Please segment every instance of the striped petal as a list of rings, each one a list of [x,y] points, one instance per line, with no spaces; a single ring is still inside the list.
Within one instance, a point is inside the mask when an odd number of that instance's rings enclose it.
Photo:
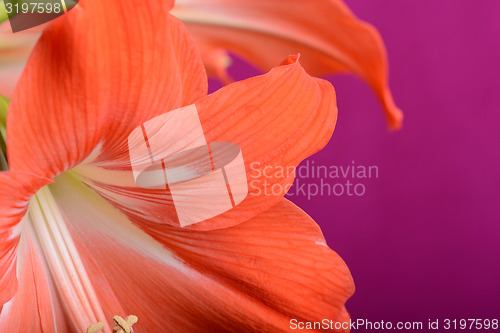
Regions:
[[[51,180],[39,177],[35,175],[25,172],[0,172],[0,306],[10,300],[16,292],[17,288],[16,270],[17,256],[17,251],[22,228],[21,221],[26,214],[29,200],[34,193],[43,186],[49,184]]]
[[[2,307],[0,304],[0,332],[24,332],[28,333],[47,332],[70,332],[74,330],[66,313],[64,312],[60,298],[55,291],[53,281],[48,271],[42,252],[30,226],[26,226],[28,227],[21,240],[19,248],[18,267],[19,289],[14,298]]]
[[[113,160],[127,157],[126,139],[129,133],[143,122],[157,115],[193,102],[206,94],[207,85],[205,71],[191,38],[182,24],[168,13],[172,4],[168,1],[143,2],[138,0],[128,1],[111,0],[107,1],[82,0],[78,6],[50,25],[44,32],[33,51],[10,103],[7,131],[9,163],[12,170],[27,170],[51,178],[83,161],[99,145],[105,154],[98,157],[102,160]]]

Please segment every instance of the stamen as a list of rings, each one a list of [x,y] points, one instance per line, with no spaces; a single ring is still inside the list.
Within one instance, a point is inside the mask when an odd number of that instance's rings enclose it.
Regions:
[[[101,322],[99,322],[94,324],[93,324],[88,327],[86,331],[86,333],[96,333],[103,329],[105,325]]]
[[[114,315],[113,320],[117,326],[113,329],[113,332],[118,333],[131,333],[132,327],[132,325],[136,323],[138,321],[138,317],[137,317],[133,315],[129,315],[124,319],[119,316],[115,316]]]
[[[29,206],[29,216],[45,257],[55,285],[65,307],[65,311],[73,318],[75,328],[83,330],[90,322],[102,321],[105,317],[98,298],[68,229],[63,214],[60,210],[49,188],[44,186],[32,199]]]

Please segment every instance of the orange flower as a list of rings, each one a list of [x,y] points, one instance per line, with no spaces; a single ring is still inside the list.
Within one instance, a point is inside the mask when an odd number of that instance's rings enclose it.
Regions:
[[[287,331],[293,318],[303,321],[317,321],[327,318],[338,322],[349,318],[344,305],[354,290],[351,274],[342,259],[327,246],[319,228],[304,212],[278,194],[267,195],[252,191],[240,205],[216,217],[181,229],[168,190],[143,189],[135,185],[128,156],[127,137],[132,130],[154,116],[195,103],[207,141],[233,142],[241,148],[247,166],[257,164],[260,168],[295,166],[327,143],[333,131],[337,115],[335,92],[328,82],[308,76],[294,56],[264,75],[229,85],[208,96],[205,70],[194,44],[185,27],[169,13],[173,3],[166,1],[83,0],[80,5],[48,27],[35,47],[11,99],[7,123],[8,160],[10,171],[0,173],[0,302],[3,306],[0,318],[0,332],[84,332],[89,325],[116,315],[136,315],[140,321],[133,327],[138,332]],[[272,184],[286,185],[293,180],[293,174],[275,175],[265,179]]]

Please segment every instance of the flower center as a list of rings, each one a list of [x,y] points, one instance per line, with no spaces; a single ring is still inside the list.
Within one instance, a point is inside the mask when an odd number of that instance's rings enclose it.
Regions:
[[[104,314],[90,280],[68,229],[63,215],[52,195],[50,188],[46,186],[37,192],[30,203],[28,212],[32,226],[38,239],[49,269],[52,279],[67,313],[75,325],[76,329],[83,331],[91,323],[105,320]]]

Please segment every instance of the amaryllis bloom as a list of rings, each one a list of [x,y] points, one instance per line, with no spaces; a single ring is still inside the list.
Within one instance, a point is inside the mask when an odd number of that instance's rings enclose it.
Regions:
[[[351,274],[342,259],[328,247],[319,228],[307,214],[279,194],[252,190],[239,205],[216,217],[183,228],[179,224],[169,190],[144,189],[136,186],[131,169],[127,143],[128,135],[147,120],[175,109],[195,104],[208,142],[232,142],[240,147],[248,170],[250,165],[287,170],[323,147],[332,135],[337,116],[335,93],[330,83],[309,76],[301,66],[297,56],[291,56],[267,74],[229,85],[207,96],[207,79],[201,58],[185,26],[169,13],[174,3],[167,1],[82,0],[76,8],[54,22],[44,31],[33,51],[10,102],[7,121],[7,145],[9,170],[0,174],[0,332],[84,332],[89,325],[98,322],[106,323],[103,331],[110,332],[109,319],[115,315],[139,317],[134,332],[288,332],[291,318],[300,321],[346,321],[349,317],[344,305],[354,290]],[[293,172],[266,176],[266,183],[285,187],[295,178]]]

